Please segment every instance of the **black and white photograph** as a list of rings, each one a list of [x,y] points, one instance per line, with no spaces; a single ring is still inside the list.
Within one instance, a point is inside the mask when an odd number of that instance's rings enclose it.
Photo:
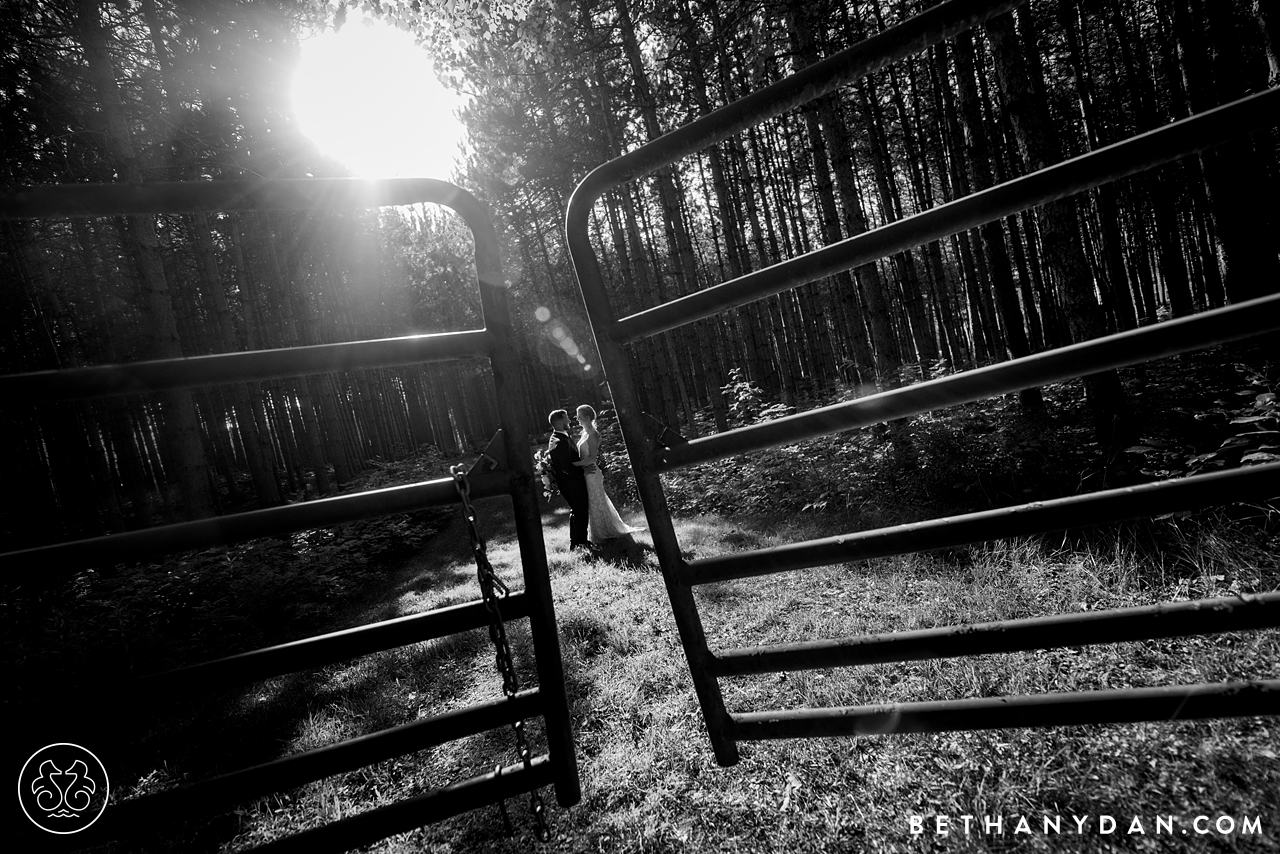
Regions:
[[[1280,852],[1280,0],[0,0],[0,444],[0,701],[11,802],[0,832],[9,851],[99,854],[471,854],[819,854]]]

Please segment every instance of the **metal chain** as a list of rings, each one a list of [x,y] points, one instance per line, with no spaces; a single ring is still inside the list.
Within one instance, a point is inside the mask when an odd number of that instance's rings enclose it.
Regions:
[[[461,500],[464,516],[467,523],[483,604],[489,615],[489,634],[495,650],[496,668],[501,675],[504,695],[509,699],[514,698],[520,689],[499,605],[500,601],[509,595],[509,589],[496,574],[488,558],[484,541],[478,531],[475,509],[470,500],[470,486],[464,466],[456,465],[450,469]],[[529,805],[534,816],[536,837],[542,842],[550,841],[551,835],[546,818],[546,807],[537,789],[532,789]],[[512,723],[518,756],[527,771],[532,771],[532,754],[528,744],[523,719]],[[504,801],[500,801],[499,807],[507,833],[512,832]]]

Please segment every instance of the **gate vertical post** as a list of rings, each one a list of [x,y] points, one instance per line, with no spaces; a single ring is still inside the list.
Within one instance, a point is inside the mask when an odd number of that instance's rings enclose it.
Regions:
[[[537,668],[556,797],[561,806],[572,806],[580,800],[580,789],[563,666],[539,508],[534,490],[534,473],[529,447],[530,425],[518,358],[513,345],[514,338],[495,229],[476,198],[461,190],[452,205],[471,228],[474,238],[477,275],[486,328],[492,335],[493,344],[490,359],[500,424],[503,432],[506,464],[511,473],[511,495],[526,594],[531,596],[529,615]]]
[[[739,758],[732,720],[727,712],[702,623],[693,595],[658,473],[655,445],[645,430],[645,422],[624,347],[615,337],[616,322],[595,253],[589,242],[588,220],[591,208],[603,190],[593,189],[596,170],[577,187],[567,208],[566,231],[570,254],[588,311],[588,317],[609,385],[639,494],[646,513],[665,584],[717,762],[721,767],[736,764]]]

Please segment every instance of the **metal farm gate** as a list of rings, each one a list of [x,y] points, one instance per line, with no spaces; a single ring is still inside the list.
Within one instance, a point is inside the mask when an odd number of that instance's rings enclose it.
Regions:
[[[856,533],[700,560],[683,560],[658,475],[693,465],[1139,363],[1280,328],[1280,294],[697,439],[671,442],[649,434],[625,347],[642,339],[1187,155],[1241,134],[1280,123],[1280,89],[1259,93],[675,300],[617,319],[587,230],[593,206],[605,193],[1017,7],[1022,0],[950,0],[596,168],[578,185],[567,208],[567,239],[714,752],[720,765],[737,762],[739,740],[916,732],[1271,714],[1280,713],[1280,680],[815,709],[729,712],[718,680],[743,675],[1063,647],[1280,626],[1280,593],[771,646],[710,650],[692,590],[701,584],[1142,517],[1218,504],[1280,495],[1280,464],[1265,465]]]
[[[581,795],[528,436],[530,432],[493,224],[475,198],[454,185],[434,180],[307,179],[275,181],[43,186],[0,191],[0,218],[73,217],[195,212],[339,209],[431,202],[452,208],[469,226],[473,236],[484,327],[478,330],[0,376],[0,396],[5,406],[458,359],[488,359],[492,369],[501,430],[480,460],[492,463],[448,478],[0,554],[0,566],[10,577],[41,576],[179,551],[205,548],[459,502],[469,523],[483,597],[473,602],[350,629],[225,658],[117,687],[121,693],[195,692],[265,679],[487,626],[496,644],[506,645],[503,621],[529,619],[539,686],[518,692],[509,666],[503,672],[504,699],[484,703],[108,807],[85,845],[143,830],[159,816],[225,810],[235,804],[500,727],[514,726],[520,761],[513,765],[273,842],[260,850],[341,851],[528,792],[540,819],[538,788],[553,784],[559,804],[570,807]],[[468,499],[510,495],[523,570],[524,590],[498,597]],[[527,747],[523,721],[541,716],[544,720],[549,753],[534,757]]]

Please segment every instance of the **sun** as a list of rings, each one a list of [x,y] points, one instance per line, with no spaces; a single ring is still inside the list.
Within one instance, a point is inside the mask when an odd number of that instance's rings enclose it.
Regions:
[[[462,99],[439,84],[427,52],[415,45],[412,37],[379,20],[352,18],[337,32],[328,29],[301,42],[301,61],[293,81],[292,98],[301,129],[327,154],[342,162],[360,177],[425,177],[452,180],[465,130],[455,116]]]

